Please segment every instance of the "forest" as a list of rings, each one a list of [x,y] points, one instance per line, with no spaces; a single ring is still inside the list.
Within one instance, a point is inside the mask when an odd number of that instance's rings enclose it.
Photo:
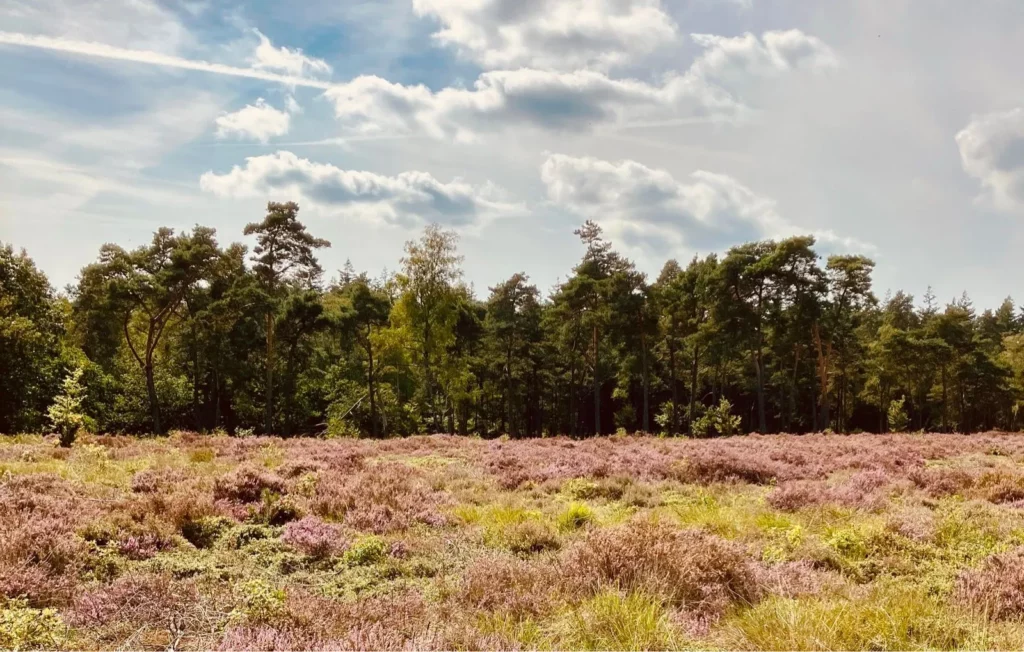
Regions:
[[[107,243],[67,289],[57,291],[27,253],[0,242],[0,433],[55,430],[54,406],[72,407],[86,430],[99,433],[164,433],[175,429],[210,433],[388,437],[422,433],[523,437],[554,435],[593,436],[626,431],[706,437],[747,432],[861,432],[1018,430],[1018,409],[1024,397],[1024,317],[1009,298],[995,309],[977,310],[966,294],[942,307],[930,290],[919,303],[902,291],[879,298],[872,290],[873,261],[860,255],[818,256],[812,236],[748,243],[687,261],[668,260],[656,278],[649,278],[607,240],[598,224],[588,221],[579,228],[581,259],[561,283],[546,293],[521,272],[478,295],[463,277],[456,233],[433,224],[407,245],[395,273],[359,273],[351,265],[328,275],[316,255],[331,243],[314,236],[300,220],[298,204],[270,202],[263,220],[244,227],[256,246],[222,245],[213,229],[197,225],[190,232],[159,228],[150,244],[131,250]]]

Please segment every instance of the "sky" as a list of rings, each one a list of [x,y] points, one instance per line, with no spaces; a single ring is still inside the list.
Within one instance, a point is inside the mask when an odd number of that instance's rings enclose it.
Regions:
[[[105,241],[139,247],[162,225],[185,231],[198,223],[216,228],[222,244],[242,240],[245,223],[261,220],[267,201],[297,201],[310,232],[333,242],[319,257],[329,277],[347,261],[373,275],[398,266],[404,244],[434,221],[459,232],[466,277],[478,294],[522,270],[545,292],[567,275],[583,251],[572,231],[587,218],[597,220],[618,249],[654,278],[667,258],[687,259],[757,239],[813,234],[820,254],[861,253],[876,259],[876,294],[902,289],[920,298],[930,285],[941,302],[967,292],[978,307],[994,307],[1007,295],[1024,296],[1024,101],[1024,4],[1018,0],[302,0],[0,0],[0,240],[27,250],[58,288],[72,282]]]

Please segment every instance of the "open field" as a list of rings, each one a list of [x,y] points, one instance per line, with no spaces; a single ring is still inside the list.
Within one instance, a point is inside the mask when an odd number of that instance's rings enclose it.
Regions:
[[[0,439],[0,647],[180,649],[409,648],[611,648],[884,649],[1024,648],[1024,435],[758,436],[692,441],[634,437],[508,441],[435,436],[380,441],[210,437],[178,433],[169,438],[83,437],[69,450],[34,435]]]

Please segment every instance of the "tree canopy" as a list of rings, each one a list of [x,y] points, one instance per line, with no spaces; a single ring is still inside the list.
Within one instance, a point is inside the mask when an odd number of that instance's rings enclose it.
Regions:
[[[478,297],[464,281],[456,233],[433,225],[407,244],[397,272],[373,276],[347,266],[327,279],[315,253],[330,244],[307,231],[295,203],[269,203],[264,220],[245,226],[244,235],[256,237],[251,253],[243,244],[220,245],[213,230],[200,225],[182,234],[161,227],[150,243],[130,251],[107,243],[66,293],[57,293],[25,253],[0,245],[0,432],[47,428],[47,412],[73,374],[84,388],[80,408],[86,428],[115,432],[210,431],[382,436],[432,432],[520,437],[550,434],[601,435],[625,430],[701,436],[739,431],[789,432],[909,429],[965,432],[1022,426],[1018,408],[1024,398],[1024,321],[1011,299],[980,313],[966,295],[940,307],[930,290],[919,305],[903,291],[879,299],[872,291],[873,260],[857,255],[818,256],[812,236],[753,242],[681,263],[669,260],[652,280],[616,249],[595,221],[579,227],[580,259],[566,278],[545,295],[522,270]]]

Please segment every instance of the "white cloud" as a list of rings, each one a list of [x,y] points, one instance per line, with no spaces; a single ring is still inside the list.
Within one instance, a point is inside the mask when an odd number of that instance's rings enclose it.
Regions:
[[[4,0],[0,5],[0,22],[7,31],[24,32],[70,40],[83,39],[98,40],[116,47],[150,50],[166,54],[175,54],[193,42],[191,36],[174,14],[155,0],[76,0],[70,3],[63,0]]]
[[[101,43],[18,33],[0,31],[0,45],[26,47],[99,58],[196,71],[254,79],[294,86],[303,86],[324,89],[332,87],[330,82],[286,75],[282,75],[252,68],[244,68],[169,55],[154,51],[123,48]]]
[[[562,70],[588,68],[605,69],[635,60],[676,39],[678,27],[662,8],[660,0],[412,0],[416,14],[437,18],[442,28],[432,36],[438,43],[455,48],[460,55],[487,69],[513,69],[521,67]]]
[[[983,197],[999,210],[1015,210],[1024,207],[1024,109],[1016,108],[1006,111],[973,116],[968,125],[955,136],[960,153],[962,166],[967,174],[980,182],[985,192]]]
[[[254,69],[261,70],[270,70],[294,77],[330,75],[332,71],[331,66],[321,59],[307,56],[299,49],[290,49],[286,47],[275,47],[267,37],[258,30],[253,30],[260,40],[251,62]]]
[[[286,99],[285,107],[288,113],[295,114],[301,114],[303,110],[301,106],[297,101],[292,95],[288,95]]]
[[[391,177],[370,172],[345,170],[330,164],[316,163],[287,151],[279,151],[274,154],[246,158],[245,166],[234,166],[231,171],[220,175],[210,171],[200,177],[200,189],[221,197],[239,198],[268,196],[294,198],[327,212],[351,216],[369,221],[411,226],[434,222],[456,226],[468,226],[486,220],[522,211],[522,207],[507,201],[502,190],[491,184],[476,186],[459,179],[444,183],[425,172],[409,171]]]
[[[760,38],[749,32],[737,37],[729,37],[707,34],[692,34],[691,38],[705,50],[692,64],[689,73],[711,82],[730,84],[741,83],[753,78],[770,78],[787,71],[800,70],[819,72],[838,67],[838,58],[831,48],[820,39],[796,29],[784,31],[767,31]]]
[[[551,203],[585,218],[595,219],[630,246],[667,252],[677,248],[692,250],[721,250],[731,245],[758,239],[782,237],[811,231],[795,226],[780,216],[773,200],[758,194],[730,176],[699,170],[692,173],[686,182],[679,181],[665,170],[653,169],[631,160],[612,162],[593,158],[550,154],[541,167],[541,176]],[[843,239],[830,232],[813,233],[824,242],[866,248],[871,247],[850,239]]]
[[[290,128],[291,114],[286,111],[279,110],[267,104],[263,98],[259,98],[254,105],[247,105],[238,111],[220,116],[216,120],[217,129],[216,134],[218,138],[232,138],[253,139],[266,144],[271,138],[287,134]]]
[[[364,76],[328,90],[326,96],[334,102],[336,115],[346,129],[359,133],[423,133],[432,137],[471,140],[480,132],[499,131],[511,125],[533,126],[545,129],[582,132],[639,118],[686,117],[714,120],[732,120],[743,114],[743,107],[725,93],[690,77],[673,77],[660,86],[634,80],[617,80],[595,71],[564,73],[526,69],[482,73],[472,89],[448,88],[435,92],[423,86],[404,86],[373,76]]]

